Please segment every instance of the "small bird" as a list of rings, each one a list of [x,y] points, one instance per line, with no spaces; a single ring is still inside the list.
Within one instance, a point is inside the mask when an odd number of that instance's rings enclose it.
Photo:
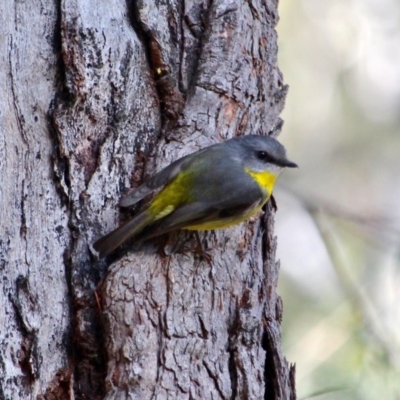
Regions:
[[[96,241],[93,246],[99,258],[104,258],[132,236],[137,241],[143,241],[165,233],[180,229],[195,230],[210,230],[228,227],[244,221],[259,212],[271,195],[277,178],[285,167],[298,167],[286,158],[285,148],[273,138],[268,136],[248,135],[233,138],[224,142],[210,146],[181,158],[157,173],[146,182],[122,198],[120,202],[120,207],[130,207],[157,189],[161,189],[141,212],[123,225]]]

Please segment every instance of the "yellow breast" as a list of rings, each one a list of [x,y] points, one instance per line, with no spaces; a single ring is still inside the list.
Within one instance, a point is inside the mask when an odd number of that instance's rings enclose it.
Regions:
[[[261,172],[257,171],[253,171],[247,168],[245,168],[245,172],[249,175],[256,181],[260,188],[265,194],[267,196],[267,200],[271,195],[274,187],[274,185],[277,179],[278,175],[269,171],[263,171]]]

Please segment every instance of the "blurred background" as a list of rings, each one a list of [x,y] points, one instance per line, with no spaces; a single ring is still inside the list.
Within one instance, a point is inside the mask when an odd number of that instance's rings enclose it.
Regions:
[[[285,123],[280,139],[287,147],[289,158],[300,165],[300,170],[287,170],[280,180],[275,195],[278,205],[276,232],[278,236],[278,257],[281,261],[279,292],[284,301],[283,346],[289,362],[296,363],[298,398],[324,400],[400,400],[400,105],[400,0],[280,0],[279,43],[279,65],[290,88],[283,116]]]

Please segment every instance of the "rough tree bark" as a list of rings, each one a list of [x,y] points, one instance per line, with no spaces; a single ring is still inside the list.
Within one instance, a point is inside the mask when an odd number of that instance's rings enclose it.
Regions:
[[[0,399],[295,399],[294,370],[284,359],[280,345],[281,302],[275,291],[279,267],[275,259],[276,240],[273,234],[274,208],[267,204],[265,216],[234,228],[200,235],[212,258],[211,264],[193,254],[174,252],[175,244],[191,240],[185,233],[180,233],[162,256],[153,243],[118,253],[106,261],[95,261],[88,246],[123,220],[116,204],[123,192],[178,157],[235,135],[277,133],[287,90],[276,63],[277,0],[150,0],[126,1],[46,0],[25,2],[6,0],[0,7],[0,168],[2,180],[0,187],[1,224],[0,229]]]

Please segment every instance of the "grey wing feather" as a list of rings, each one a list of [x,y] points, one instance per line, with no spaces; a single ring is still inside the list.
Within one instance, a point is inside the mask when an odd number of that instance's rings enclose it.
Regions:
[[[199,202],[182,205],[181,207],[171,214],[163,219],[147,227],[141,233],[138,238],[140,242],[162,234],[183,228],[194,221],[203,220],[206,216],[210,216],[210,212],[217,216],[218,211],[213,209],[207,204]]]
[[[233,215],[243,214],[256,205],[258,201],[252,204],[236,204],[235,206],[227,208],[217,208],[206,203],[198,202],[188,204],[181,207],[171,214],[160,221],[148,226],[140,234],[138,238],[141,241],[147,240],[153,237],[157,236],[189,226],[207,222],[218,221],[225,218],[230,219]]]
[[[204,149],[197,152],[181,158],[172,163],[168,166],[157,173],[153,176],[146,182],[137,188],[133,190],[121,199],[119,205],[122,207],[130,207],[132,206],[145,197],[150,194],[155,190],[165,185],[178,175],[179,172],[186,168],[195,157],[204,152]]]
[[[234,216],[241,215],[247,212],[251,209],[255,207],[258,202],[250,204],[236,204],[227,208],[221,208],[210,205],[206,203],[196,202],[181,207],[161,221],[160,227],[167,230],[184,228],[186,226],[195,225],[199,223],[203,223],[217,221],[230,218]]]
[[[145,227],[149,220],[149,218],[146,212],[143,212],[138,215],[130,220],[128,222],[109,233],[98,240],[93,244],[93,248],[98,254],[98,258],[104,258],[112,252],[123,243],[131,237],[135,235],[141,231]]]

